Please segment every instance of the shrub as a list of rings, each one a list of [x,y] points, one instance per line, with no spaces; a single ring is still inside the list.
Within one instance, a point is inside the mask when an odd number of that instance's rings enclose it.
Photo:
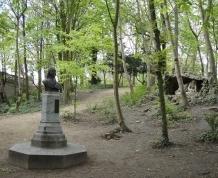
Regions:
[[[68,110],[63,111],[65,112],[59,117],[65,121],[72,121],[76,122],[79,120],[75,118],[77,117],[73,114],[73,113]]]
[[[218,140],[218,133],[216,131],[210,130],[212,131],[207,131],[199,136],[198,135],[197,141],[202,142],[214,142]]]
[[[144,103],[145,99],[145,95],[147,94],[147,90],[145,85],[141,85],[137,87],[133,93],[126,92],[121,98],[120,101],[123,106],[130,106],[128,107],[136,106],[140,106]]]
[[[216,130],[218,127],[218,114],[203,114],[205,115],[205,119],[209,125],[211,127],[212,131],[216,131]]]
[[[95,104],[89,106],[89,112],[96,114],[99,114],[100,118],[100,121],[104,124],[113,124],[117,122],[117,120],[115,106],[114,100],[112,98],[108,98],[103,100],[103,104],[99,105],[98,106],[95,102]]]

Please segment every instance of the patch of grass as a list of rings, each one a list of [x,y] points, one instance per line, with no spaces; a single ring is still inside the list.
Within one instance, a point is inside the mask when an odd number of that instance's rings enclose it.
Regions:
[[[190,115],[191,114],[185,111],[181,112],[179,112],[171,114],[168,118],[169,123],[170,121],[173,122],[187,122],[192,121],[192,116]]]
[[[112,124],[117,123],[116,111],[115,106],[114,99],[112,98],[106,98],[102,101],[104,102],[100,105],[99,105],[95,103],[94,103],[89,106],[88,107],[88,111],[94,114],[98,114],[100,118],[100,121],[104,124]]]
[[[12,173],[10,172],[12,171],[7,168],[0,168],[0,173],[6,172],[7,173]]]
[[[192,117],[186,110],[186,107],[182,105],[178,105],[178,106],[175,105],[167,99],[165,99],[166,114],[167,116],[168,121],[168,125],[172,125],[176,123],[181,123],[188,122],[192,121],[193,118]],[[155,118],[160,119],[161,115],[160,106],[158,101],[154,108],[156,111],[152,116],[152,118]]]
[[[199,136],[198,136],[196,140],[200,142],[217,142],[218,140],[218,134],[217,130],[218,126],[218,115],[217,113],[213,113],[211,114],[204,114],[205,118],[204,118],[205,120],[211,128],[211,130],[209,131],[204,132],[204,133]]]
[[[79,121],[75,115],[71,112],[69,110],[65,110],[63,114],[59,116],[61,117],[60,118],[64,120],[65,121],[69,121],[78,122]]]
[[[218,132],[217,131],[209,130],[211,131],[207,131],[202,134],[199,136],[198,136],[196,140],[200,142],[217,142],[218,140]]]
[[[167,139],[162,137],[160,140],[152,144],[152,148],[163,148],[167,147],[171,144]]]
[[[121,98],[120,100],[121,104],[121,105],[131,107],[139,107],[143,104],[144,104],[146,99],[147,89],[145,85],[139,85],[141,86],[137,86],[137,87],[133,93],[126,92]]]
[[[41,109],[41,101],[37,101],[37,91],[30,91],[30,96],[29,100],[30,101],[26,100],[26,96],[25,93],[23,94],[22,101],[19,107],[19,113],[29,113],[42,110]],[[16,114],[15,111],[15,105],[17,98],[18,97],[14,96],[10,98],[9,101],[11,104],[11,106],[6,105],[6,103],[1,103],[0,106],[0,115],[9,115]]]
[[[212,114],[204,114],[205,117],[205,121],[206,120],[208,124],[211,128],[212,131],[216,131],[218,127],[218,114],[216,113]]]
[[[217,103],[218,103],[218,96],[214,94],[209,94],[207,95],[203,97],[204,96],[195,95],[192,99],[192,103],[194,104],[198,104],[202,105],[211,106]]]

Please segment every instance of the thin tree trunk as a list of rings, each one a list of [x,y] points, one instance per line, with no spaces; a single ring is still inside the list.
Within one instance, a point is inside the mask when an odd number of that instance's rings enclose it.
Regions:
[[[214,55],[212,47],[210,40],[208,28],[206,24],[204,23],[208,23],[210,15],[208,9],[209,10],[210,10],[212,5],[212,0],[208,0],[207,3],[208,1],[207,10],[208,12],[205,12],[202,6],[202,2],[203,1],[199,0],[199,5],[201,16],[203,23],[203,32],[205,43],[206,46],[209,59],[209,72],[213,74],[214,81],[217,82],[216,71],[216,67],[215,62]]]
[[[118,19],[120,7],[120,0],[116,0],[115,3],[115,18],[114,20],[112,19],[108,5],[107,0],[106,0],[106,4],[109,15],[113,26],[113,33],[114,51],[113,68],[113,78],[114,86],[113,84],[114,89],[115,105],[117,113],[118,118],[118,122],[120,127],[122,131],[131,132],[131,130],[126,126],[122,112],[119,99],[118,84],[118,50],[117,33]]]
[[[126,57],[124,52],[123,39],[122,30],[121,21],[120,14],[118,18],[119,28],[119,32],[120,38],[119,36],[120,42],[120,44],[122,56],[123,67],[126,79],[128,83],[130,91],[130,93],[133,93],[134,92],[132,83],[131,82],[130,77],[127,70],[126,63]]]
[[[137,11],[139,19],[140,26],[142,27],[140,31],[141,31],[142,34],[141,34],[143,42],[143,47],[146,54],[147,52],[146,45],[145,32],[143,28],[142,20],[140,10],[139,0],[136,0],[137,6]],[[147,90],[150,91],[151,89],[151,64],[147,61],[146,60],[147,70]]]
[[[14,94],[16,97],[17,93],[17,61],[15,58],[15,68],[14,81]]]
[[[25,74],[25,85],[26,95],[26,99],[29,100],[29,80],[28,75],[27,60],[26,47],[26,43],[24,38],[24,60]],[[26,20],[25,22],[25,16],[24,14],[22,15],[23,19],[23,38],[27,37],[26,36],[25,25]]]
[[[18,112],[19,110],[19,105],[21,104],[22,98],[23,90],[21,86],[21,68],[20,59],[19,42],[19,37],[20,23],[20,19],[22,15],[23,15],[27,8],[27,1],[22,1],[23,4],[19,4],[19,2],[15,2],[13,3],[17,3],[15,8],[12,7],[14,7],[13,5],[15,4],[11,3],[10,6],[11,4],[11,8],[16,18],[16,58],[18,74],[18,98],[16,102],[15,111]],[[16,92],[16,88],[15,86],[15,90]],[[16,67],[16,64],[15,65]],[[16,78],[16,75],[15,76]]]
[[[168,129],[167,124],[166,111],[164,94],[163,83],[163,79],[161,71],[162,71],[163,64],[163,60],[165,60],[165,58],[162,58],[164,57],[160,55],[158,61],[158,68],[156,72],[157,77],[158,81],[159,96],[161,113],[162,119],[162,136],[164,140],[168,143],[169,143]],[[155,8],[154,4],[154,0],[149,0],[149,6],[151,22],[153,25],[154,41],[155,47],[155,51],[159,53],[161,52],[160,34],[160,31],[158,30],[156,18]]]
[[[198,53],[200,62],[201,64],[201,73],[203,77],[204,75],[204,67],[203,60],[201,54],[199,42],[198,37],[200,33],[200,32],[197,34],[195,33],[191,25],[191,23],[189,19],[188,20],[189,27],[196,40],[197,44],[197,52],[196,53]],[[197,54],[196,55],[197,58]],[[194,66],[193,67],[194,69]]]
[[[91,84],[96,85],[98,82],[97,76],[97,72],[94,68],[94,70],[92,70],[91,80]],[[92,61],[94,65],[96,64],[97,60],[97,56],[98,50],[94,48],[93,47],[92,54]]]
[[[182,100],[184,105],[187,106],[189,105],[186,94],[184,87],[184,86],[180,70],[179,62],[178,57],[178,11],[177,6],[176,4],[175,11],[175,40],[174,42],[173,36],[174,35],[170,34],[170,42],[173,49],[172,52],[173,58],[174,60],[175,72],[177,80],[181,94]],[[166,11],[165,15],[166,23],[168,29],[171,34],[172,32],[169,17],[168,13]],[[167,3],[166,0],[164,0],[164,4],[166,8],[167,7]]]
[[[0,92],[2,96],[3,101],[9,106],[11,106],[9,101],[7,97],[7,95],[5,91],[3,79],[2,72],[0,72]]]
[[[38,55],[38,65],[40,66],[38,70],[38,101],[41,101],[42,85],[42,73],[41,66],[40,64],[43,57],[43,39],[41,38],[39,42],[40,42],[39,51],[38,53],[37,51]],[[41,30],[43,27],[43,21],[41,24]]]
[[[21,70],[20,59],[19,44],[19,39],[18,41],[19,35],[19,26],[20,22],[19,24],[20,19],[21,18],[17,17],[17,22],[16,37],[16,53],[17,57],[16,58],[17,62],[18,76],[18,98],[16,102],[16,106],[15,109],[17,113],[19,111],[19,107],[21,103],[22,99],[22,95],[21,80]]]

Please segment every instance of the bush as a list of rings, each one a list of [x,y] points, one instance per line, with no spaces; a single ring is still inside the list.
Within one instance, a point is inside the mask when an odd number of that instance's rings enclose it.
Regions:
[[[218,135],[217,131],[210,130],[212,131],[208,131],[199,136],[198,135],[197,141],[202,142],[214,142],[218,140]]]
[[[103,100],[103,104],[101,105],[94,104],[89,106],[89,112],[96,114],[99,114],[100,118],[100,121],[104,124],[112,124],[117,123],[117,120],[116,113],[114,100],[112,98],[108,98]]]
[[[205,114],[205,119],[211,128],[212,131],[216,131],[216,130],[218,127],[218,114]]]
[[[140,107],[145,101],[145,97],[147,93],[147,89],[145,85],[141,85],[137,87],[133,93],[126,92],[121,98],[120,101],[123,106],[130,106],[128,107],[136,106]]]
[[[71,121],[75,122],[79,121],[73,113],[68,110],[63,111],[65,112],[59,117],[65,121]]]

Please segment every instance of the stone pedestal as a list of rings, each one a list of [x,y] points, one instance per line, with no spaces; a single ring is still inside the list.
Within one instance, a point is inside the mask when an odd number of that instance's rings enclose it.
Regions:
[[[63,168],[67,167],[87,161],[87,151],[84,145],[71,144],[67,144],[67,141],[61,127],[59,117],[59,92],[54,92],[48,91],[43,94],[42,103],[42,109],[41,120],[39,124],[38,129],[31,140],[31,142],[23,143],[16,144],[9,149],[9,159],[10,163],[29,169],[44,169]]]
[[[63,133],[62,128],[60,124],[59,117],[59,92],[45,92],[42,99],[42,105],[41,120],[37,131],[34,135],[31,141],[31,145],[34,146],[50,148],[55,148],[62,147],[67,145],[67,141],[64,134]]]

